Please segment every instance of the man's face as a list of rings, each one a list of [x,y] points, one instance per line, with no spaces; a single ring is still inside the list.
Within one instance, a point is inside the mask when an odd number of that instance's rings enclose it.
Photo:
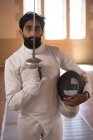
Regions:
[[[35,37],[33,36],[40,38],[41,38],[42,34],[43,34],[43,30],[42,29],[39,21],[37,20],[35,20],[35,31],[34,33],[33,24],[33,18],[32,20],[28,20],[25,24],[23,29],[24,30],[20,32],[22,32],[22,36],[25,37]]]
[[[41,37],[43,33],[43,30],[42,30],[40,22],[37,20],[35,20],[35,27],[33,24],[33,20],[28,20],[25,24],[23,30],[21,30],[21,34],[22,34],[24,40],[24,44],[27,48],[32,49],[33,49],[33,39],[35,39],[35,48],[38,48],[41,44]]]

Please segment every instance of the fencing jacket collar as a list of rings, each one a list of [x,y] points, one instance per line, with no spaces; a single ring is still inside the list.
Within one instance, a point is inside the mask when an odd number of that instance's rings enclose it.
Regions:
[[[41,44],[40,47],[39,46],[36,50],[35,48],[35,54],[39,54],[40,53],[45,49],[45,45]],[[22,47],[24,51],[30,54],[33,54],[33,49],[28,49],[28,48],[23,45],[25,44],[22,44]]]

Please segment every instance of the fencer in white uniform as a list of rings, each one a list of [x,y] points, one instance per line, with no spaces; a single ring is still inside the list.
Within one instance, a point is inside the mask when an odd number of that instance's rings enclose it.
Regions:
[[[63,132],[62,119],[61,114],[62,112],[64,116],[65,115],[69,117],[74,117],[78,112],[80,103],[85,102],[83,101],[78,101],[78,105],[76,102],[76,105],[72,106],[63,102],[62,101],[61,108],[61,112],[60,114],[59,101],[57,93],[57,81],[60,75],[60,68],[66,70],[66,71],[71,70],[73,70],[77,72],[84,77],[85,83],[85,84],[82,96],[83,96],[83,94],[85,99],[89,94],[87,96],[87,93],[91,93],[91,87],[90,82],[86,73],[77,66],[64,52],[59,50],[59,48],[45,45],[44,44],[39,41],[41,41],[41,37],[43,33],[44,23],[44,18],[36,14],[35,16],[36,20],[35,25],[35,36],[40,40],[36,42],[35,57],[41,59],[42,62],[41,67],[42,78],[40,80],[40,74],[39,76],[38,68],[31,69],[26,66],[25,64],[26,60],[32,58],[32,54],[33,52],[32,48],[27,47],[30,46],[28,42],[25,37],[29,37],[33,36],[33,32],[32,28],[33,24],[33,14],[34,13],[30,12],[24,15],[20,20],[19,25],[20,29],[20,33],[22,34],[24,41],[24,42],[21,47],[8,58],[5,63],[5,83],[6,101],[8,105],[12,107],[15,111],[19,111],[17,127],[18,129],[19,140],[40,140],[40,136],[43,140],[63,140]],[[41,22],[41,21],[43,21],[43,27]],[[86,101],[88,98],[84,100]]]

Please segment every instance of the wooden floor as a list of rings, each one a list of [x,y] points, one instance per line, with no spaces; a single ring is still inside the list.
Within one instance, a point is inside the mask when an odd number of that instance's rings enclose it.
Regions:
[[[90,127],[90,126],[85,119],[85,117],[84,119],[80,113],[73,119],[70,119],[63,117],[63,121],[64,127],[63,125],[64,133],[64,140],[93,140],[93,128]],[[4,134],[4,139],[2,140],[17,140],[16,122],[17,118],[17,113],[13,112],[12,112],[10,108],[8,108],[6,114],[6,123],[5,121],[6,126]],[[2,68],[0,68],[0,129],[2,125],[2,120],[4,112],[5,103],[5,99],[4,82],[4,69]],[[90,123],[92,123],[93,120],[93,116],[89,116],[91,119]],[[88,109],[93,110],[93,106],[92,106]],[[92,126],[93,124],[91,125]]]
[[[79,113],[76,117],[71,119],[64,117],[63,118],[63,128],[64,132],[63,135],[64,133],[63,140],[93,140],[93,129],[90,128],[90,127],[85,121],[82,117],[80,113]]]

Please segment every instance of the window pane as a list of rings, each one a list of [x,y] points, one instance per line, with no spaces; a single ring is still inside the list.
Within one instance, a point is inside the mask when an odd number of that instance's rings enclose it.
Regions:
[[[85,0],[70,0],[70,38],[73,39],[80,39],[85,38],[86,32],[86,11]]]
[[[23,13],[25,13],[29,11],[30,11],[34,12],[34,0],[23,0]],[[40,4],[41,0],[35,0],[35,11],[36,13],[41,14],[41,2]]]
[[[45,23],[46,21],[45,28],[45,39],[51,40],[58,39],[56,40],[61,39],[65,39],[66,37],[66,0],[44,0],[44,10],[45,20],[46,18]]]

